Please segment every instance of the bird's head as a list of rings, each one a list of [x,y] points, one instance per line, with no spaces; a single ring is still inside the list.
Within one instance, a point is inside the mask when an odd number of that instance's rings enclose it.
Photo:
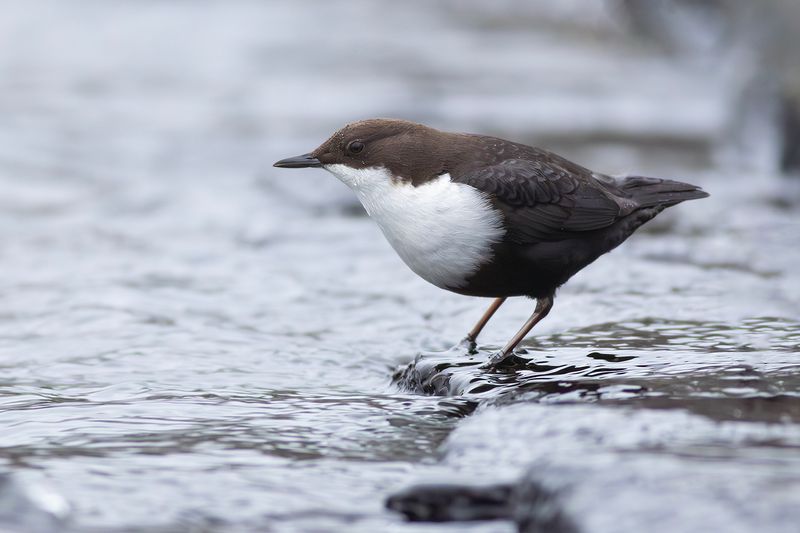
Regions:
[[[394,119],[369,119],[349,124],[339,130],[312,152],[276,162],[275,167],[292,168],[322,167],[353,188],[367,186],[372,180],[389,178],[417,184],[445,172],[444,163],[446,159],[438,155],[446,151],[447,134],[417,123]]]

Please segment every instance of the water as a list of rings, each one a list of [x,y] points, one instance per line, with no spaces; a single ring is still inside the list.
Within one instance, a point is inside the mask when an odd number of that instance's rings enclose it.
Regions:
[[[411,523],[383,507],[386,497],[419,483],[510,484],[530,477],[558,492],[566,512],[585,530],[639,530],[671,509],[671,519],[656,521],[658,531],[719,526],[784,531],[797,521],[800,496],[798,372],[800,365],[799,186],[766,166],[737,166],[719,135],[737,109],[726,58],[718,76],[697,77],[708,65],[683,62],[637,42],[613,10],[569,2],[555,10],[532,6],[515,15],[508,2],[488,13],[481,4],[424,9],[414,3],[115,2],[84,1],[5,4],[0,25],[0,300],[0,481],[0,502],[14,502],[0,520],[12,530],[137,531],[514,531],[511,521],[442,524]],[[470,366],[503,343],[531,312],[531,301],[507,303],[482,334],[479,355],[448,351],[480,315],[487,301],[459,297],[428,286],[404,267],[343,186],[323,172],[272,170],[272,161],[312,149],[343,122],[375,115],[401,116],[455,129],[488,132],[544,144],[606,172],[643,171],[690,177],[713,195],[667,211],[619,249],[573,279],[558,295],[553,312],[524,346],[534,364],[488,377]],[[422,353],[418,368],[440,361],[450,397],[429,396],[391,379]]]

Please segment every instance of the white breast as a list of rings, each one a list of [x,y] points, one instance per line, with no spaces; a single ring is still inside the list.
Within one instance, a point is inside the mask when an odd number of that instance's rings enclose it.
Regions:
[[[377,223],[392,246],[407,265],[422,278],[441,288],[457,288],[465,286],[467,278],[476,272],[481,264],[491,259],[491,245],[500,240],[505,232],[500,213],[492,207],[486,195],[473,187],[451,181],[448,173],[417,187],[393,178],[389,171],[383,168],[354,169],[345,165],[336,164],[324,167],[353,189],[368,213]]]

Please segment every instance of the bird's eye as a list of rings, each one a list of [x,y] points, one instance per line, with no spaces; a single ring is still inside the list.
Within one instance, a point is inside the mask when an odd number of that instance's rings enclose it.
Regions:
[[[347,147],[347,151],[352,154],[357,154],[361,152],[364,148],[364,143],[360,141],[355,140],[348,143]]]

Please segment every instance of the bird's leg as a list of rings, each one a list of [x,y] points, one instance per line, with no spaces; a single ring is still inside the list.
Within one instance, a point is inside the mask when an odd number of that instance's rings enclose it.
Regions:
[[[500,351],[496,353],[485,363],[480,367],[484,369],[492,369],[509,356],[517,345],[521,342],[534,326],[544,318],[549,312],[553,305],[553,296],[546,296],[548,297],[538,298],[534,312],[522,327],[508,342]]]
[[[480,319],[470,331],[462,342],[462,344],[466,344],[470,346],[473,346],[479,334],[494,314],[504,302],[507,298],[504,297],[500,298],[496,298],[491,304]]]

